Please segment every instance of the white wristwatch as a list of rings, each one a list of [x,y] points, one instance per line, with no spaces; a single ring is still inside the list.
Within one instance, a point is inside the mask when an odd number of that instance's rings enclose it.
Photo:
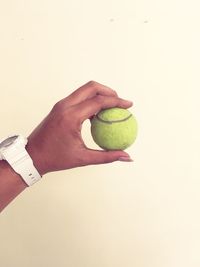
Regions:
[[[13,135],[8,137],[1,140],[0,141],[0,160],[6,160],[14,170],[15,172],[19,174],[28,186],[30,186],[41,179],[41,177],[39,173],[33,164],[33,162],[25,147],[28,141],[29,140],[21,135]]]

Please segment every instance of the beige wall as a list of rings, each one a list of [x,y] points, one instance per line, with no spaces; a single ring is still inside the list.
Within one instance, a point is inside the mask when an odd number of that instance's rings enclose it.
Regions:
[[[33,0],[0,0],[0,106],[1,136],[13,133],[20,133],[28,135],[49,111],[53,104],[87,81],[92,79],[105,84],[117,90],[120,96],[134,101],[135,107],[131,109],[137,117],[139,124],[139,135],[136,143],[128,151],[136,161],[133,163],[115,163],[107,165],[85,167],[46,175],[43,180],[23,193],[0,216],[0,266],[5,267],[159,267],[200,267],[200,166],[199,161],[200,137],[199,103],[200,32],[199,1],[166,0],[77,0]],[[89,122],[83,125],[83,135],[86,142],[90,147],[96,147],[91,140]]]

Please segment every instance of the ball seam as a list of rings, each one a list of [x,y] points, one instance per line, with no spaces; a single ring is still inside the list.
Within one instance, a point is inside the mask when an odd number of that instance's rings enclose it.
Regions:
[[[112,120],[108,121],[101,119],[98,115],[97,113],[96,118],[96,119],[104,123],[110,124],[114,123],[123,122],[127,120],[131,117],[132,117],[132,114],[131,114],[127,117],[123,119],[117,120]]]

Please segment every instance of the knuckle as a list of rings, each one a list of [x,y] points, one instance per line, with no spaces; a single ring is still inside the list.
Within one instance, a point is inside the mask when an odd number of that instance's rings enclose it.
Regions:
[[[97,82],[93,80],[91,80],[86,84],[91,87],[95,87],[97,84]]]
[[[60,111],[64,109],[64,106],[62,100],[58,101],[58,102],[54,104],[53,109],[55,111]]]
[[[114,95],[117,96],[117,91],[116,90],[112,90]]]
[[[95,101],[98,103],[96,104],[102,104],[104,101],[104,97],[100,95],[98,95],[95,97]]]
[[[97,95],[94,99],[96,104],[98,107],[102,107],[105,101],[105,98],[103,96],[99,95]]]

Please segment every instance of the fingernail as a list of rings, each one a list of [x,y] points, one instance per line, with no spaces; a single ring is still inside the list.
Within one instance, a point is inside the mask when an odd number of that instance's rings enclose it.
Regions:
[[[130,162],[134,162],[132,161],[134,160],[129,157],[123,156],[125,157],[119,157],[118,159],[119,161]]]

